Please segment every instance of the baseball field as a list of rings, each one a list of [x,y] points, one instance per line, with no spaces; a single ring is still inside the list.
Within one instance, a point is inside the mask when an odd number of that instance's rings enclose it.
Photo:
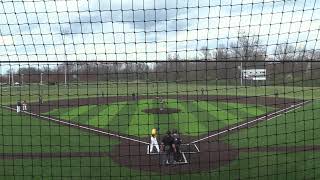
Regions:
[[[0,179],[79,179],[83,178],[112,179],[198,179],[214,178],[219,179],[313,179],[319,176],[320,140],[320,101],[316,98],[320,96],[320,88],[312,87],[269,86],[258,87],[236,86],[224,86],[168,83],[164,84],[132,83],[115,83],[106,82],[96,85],[82,84],[65,87],[61,86],[42,86],[34,85],[19,87],[1,87],[1,101],[2,107],[0,113],[1,134],[0,143]],[[152,127],[158,129],[158,142],[167,130],[177,129],[181,135],[183,143],[186,147],[184,155],[185,163],[180,165],[160,166],[158,154],[147,154],[147,148]],[[29,110],[19,113],[15,112],[16,100],[27,100]],[[40,95],[44,101],[41,105],[38,101]]]

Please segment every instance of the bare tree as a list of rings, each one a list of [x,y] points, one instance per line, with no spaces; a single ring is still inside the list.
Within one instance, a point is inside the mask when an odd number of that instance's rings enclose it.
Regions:
[[[209,46],[203,46],[203,48],[202,46],[200,50],[204,58],[204,60],[206,60],[207,61],[212,59],[212,54],[209,48],[207,47]]]
[[[277,45],[274,51],[274,54],[275,60],[284,62],[285,61],[293,61],[295,58],[295,47],[291,45],[285,44],[281,44]]]

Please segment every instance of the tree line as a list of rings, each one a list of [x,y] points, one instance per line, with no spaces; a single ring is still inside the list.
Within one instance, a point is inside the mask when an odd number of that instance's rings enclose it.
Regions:
[[[271,55],[266,52],[266,46],[256,37],[247,35],[243,33],[236,42],[229,44],[231,45],[220,44],[218,48],[212,49],[203,46],[199,51],[201,52],[201,58],[186,59],[180,58],[178,54],[169,54],[166,61],[156,62],[117,62],[89,62],[61,63],[55,65],[22,67],[14,72],[7,71],[7,74],[1,76],[1,82],[9,82],[9,77],[15,81],[27,83],[39,83],[41,76],[44,83],[50,84],[63,83],[66,79],[68,83],[107,81],[160,81],[186,83],[186,82],[211,83],[219,83],[238,84],[241,76],[241,69],[266,69],[267,73],[267,84],[272,85],[292,84],[293,83],[315,83],[320,84],[320,51],[315,49],[309,50],[305,47],[298,47],[285,43],[276,45]]]

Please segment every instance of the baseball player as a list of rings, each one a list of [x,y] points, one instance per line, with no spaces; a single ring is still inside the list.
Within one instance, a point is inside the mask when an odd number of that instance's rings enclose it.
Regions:
[[[22,104],[22,109],[23,111],[27,111],[27,105],[26,101],[23,101]]]
[[[177,162],[181,162],[182,160],[182,155],[181,151],[180,146],[182,142],[182,141],[179,134],[178,135],[178,131],[175,129],[173,129],[172,132],[172,136],[174,140],[173,143],[175,145],[176,151],[174,153],[174,160]]]
[[[163,98],[161,96],[160,101],[160,111],[163,111],[164,109],[164,103],[165,103]]]
[[[43,100],[41,94],[39,97],[39,104],[43,104]]]
[[[161,151],[165,153],[161,161],[161,164],[164,165],[169,164],[173,164],[174,162],[174,153],[176,153],[176,147],[175,149],[174,139],[171,135],[171,132],[169,131],[167,131],[167,135],[163,137],[161,144]]]
[[[20,100],[16,102],[18,103],[17,104],[16,109],[16,110],[18,114],[21,110],[21,104]]]
[[[156,135],[157,137],[157,130],[154,128],[153,127],[151,134],[150,144],[149,148],[150,146],[149,152],[152,153],[155,146],[157,153],[160,153],[160,149],[158,143]]]
[[[204,94],[204,88],[201,88],[201,92],[203,96]]]

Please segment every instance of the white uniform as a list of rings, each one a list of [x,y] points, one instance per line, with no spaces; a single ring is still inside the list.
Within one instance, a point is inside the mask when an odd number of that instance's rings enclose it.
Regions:
[[[16,110],[18,114],[21,110],[21,105],[22,105],[20,101],[18,102],[17,103]]]
[[[157,152],[160,153],[160,150],[156,136],[151,136],[151,137],[150,141],[151,140],[150,144],[149,148],[150,146],[149,152],[152,153],[153,152],[153,148],[156,147]]]
[[[19,113],[21,110],[21,106],[17,105],[16,108],[17,113]]]
[[[22,110],[25,111],[27,110],[27,105],[28,104],[24,103],[22,105]]]

